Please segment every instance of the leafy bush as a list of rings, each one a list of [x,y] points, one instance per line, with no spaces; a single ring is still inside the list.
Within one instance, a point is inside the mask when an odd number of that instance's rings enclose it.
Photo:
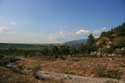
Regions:
[[[113,71],[107,71],[105,75],[107,77],[120,79],[121,73],[120,72],[116,70],[111,70]]]
[[[37,71],[41,70],[41,66],[40,65],[36,65],[35,67],[34,65],[33,71]]]
[[[113,78],[120,79],[121,73],[120,72],[116,70],[111,70],[113,71],[102,71],[98,72],[98,76],[100,77],[104,77]]]
[[[97,70],[96,75],[99,77],[104,77],[104,74],[106,70],[106,66],[105,66],[98,64],[96,68],[96,72]]]

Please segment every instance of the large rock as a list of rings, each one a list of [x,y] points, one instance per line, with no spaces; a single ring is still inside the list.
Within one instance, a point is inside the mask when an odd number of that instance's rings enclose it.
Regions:
[[[37,72],[33,72],[33,75],[36,79],[43,80],[46,78],[42,75],[42,71],[35,71]]]

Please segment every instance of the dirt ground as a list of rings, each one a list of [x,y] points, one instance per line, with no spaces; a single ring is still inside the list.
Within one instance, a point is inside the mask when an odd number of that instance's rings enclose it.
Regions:
[[[104,58],[100,57],[96,58],[92,57],[82,57],[68,58],[64,60],[60,59],[50,59],[39,57],[28,57],[30,58],[26,58],[22,61],[19,61],[18,64],[23,65],[27,66],[25,67],[29,67],[31,68],[35,65],[39,64],[42,68],[42,70],[51,72],[55,72],[62,73],[71,74],[83,76],[90,77],[98,77],[97,73],[99,72],[97,71],[103,71],[108,70],[108,71],[112,70],[116,70],[120,72],[123,76],[125,72],[125,57],[102,57]]]

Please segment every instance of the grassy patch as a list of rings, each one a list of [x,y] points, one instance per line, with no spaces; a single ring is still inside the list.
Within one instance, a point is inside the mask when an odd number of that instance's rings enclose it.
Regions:
[[[116,70],[112,70],[110,71],[100,71],[96,74],[100,77],[106,77],[111,78],[120,79],[121,75],[122,74],[118,71]]]

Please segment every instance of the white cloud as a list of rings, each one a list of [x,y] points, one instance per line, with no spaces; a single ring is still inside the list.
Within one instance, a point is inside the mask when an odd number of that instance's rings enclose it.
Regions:
[[[0,26],[0,33],[4,32],[8,32],[9,30],[9,28],[5,26]]]
[[[13,32],[15,29],[16,28],[8,25],[0,25],[0,33],[2,33]]]
[[[16,25],[17,24],[15,20],[16,19],[11,19],[4,16],[0,16],[0,26],[1,24],[4,25]]]
[[[75,32],[62,32],[62,31],[54,33],[51,33],[48,38],[49,42],[62,42],[74,40],[82,39],[87,38],[90,33],[90,32],[91,31],[87,30],[80,29],[79,31]]]
[[[101,34],[102,32],[107,31],[108,31],[108,28],[104,27],[99,29],[98,29],[94,31],[93,30],[93,34],[97,39]]]
[[[11,25],[15,26],[17,23],[13,21],[11,21],[10,24]]]
[[[107,30],[108,29],[104,27],[104,28],[99,29],[92,31],[85,29],[81,29],[77,31],[72,32],[68,31],[67,32],[65,31],[58,31],[54,33],[47,33],[39,32],[41,33],[33,32],[22,32],[16,29],[17,27],[17,23],[13,21],[2,19],[1,18],[0,16],[0,42],[11,43],[59,43],[67,41],[76,40],[80,39],[87,38],[90,33],[93,33],[95,37],[99,37],[99,36],[101,33],[102,32]]]
[[[81,29],[75,33],[79,35],[80,34],[86,34],[90,33],[90,31],[85,29]]]
[[[84,38],[84,36],[79,36],[77,35],[73,32],[63,32],[63,34],[61,33],[60,35],[60,32],[52,33],[44,33],[40,32],[42,33],[32,32],[7,32],[9,33],[2,32],[4,33],[0,33],[0,42],[11,43],[59,43],[72,40]]]
[[[10,31],[14,30],[16,23],[16,22],[6,18],[7,17],[1,16],[0,17],[0,33],[8,32],[12,32]]]
[[[0,42],[9,43],[50,43],[52,42],[48,42],[48,34],[44,33],[40,33],[28,32],[12,32],[10,33],[0,33]]]
[[[74,40],[82,39],[87,38],[90,33],[92,33],[96,38],[100,36],[101,32],[106,31],[108,31],[108,28],[104,27],[102,28],[91,31],[86,29],[81,29],[75,32],[64,32],[62,31],[54,33],[51,33],[48,38],[49,42],[62,42]]]
[[[58,33],[61,35],[65,34],[61,31]]]
[[[93,34],[96,38],[100,36],[101,32],[109,30],[105,27],[103,28],[92,31],[85,29],[81,29],[76,32],[71,32],[67,31],[69,32],[64,31],[54,32],[56,33],[51,33],[47,36],[48,38],[48,40],[46,40],[50,43],[59,43],[67,41],[76,40],[82,39],[86,39],[90,33],[94,33]]]

